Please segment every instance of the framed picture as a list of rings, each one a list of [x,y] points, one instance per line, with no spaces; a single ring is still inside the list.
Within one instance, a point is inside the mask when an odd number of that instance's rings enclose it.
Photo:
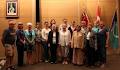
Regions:
[[[18,17],[18,0],[6,0],[6,17]]]

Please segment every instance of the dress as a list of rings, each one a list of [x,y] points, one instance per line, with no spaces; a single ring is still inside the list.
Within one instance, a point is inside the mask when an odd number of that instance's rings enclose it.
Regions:
[[[78,32],[76,30],[73,34],[71,44],[71,48],[73,48],[73,56],[72,63],[75,64],[82,65],[83,64],[84,56],[84,52],[82,50],[84,47],[84,36],[82,32]]]
[[[107,32],[109,31],[105,28],[101,29],[99,29],[99,32],[97,34],[97,47],[98,45],[97,50],[98,61],[100,61],[102,63],[106,63],[106,46],[105,48],[106,44],[106,41],[107,37],[106,32]]]

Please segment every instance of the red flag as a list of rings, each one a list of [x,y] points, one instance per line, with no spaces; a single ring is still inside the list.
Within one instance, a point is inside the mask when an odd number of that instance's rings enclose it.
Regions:
[[[100,21],[101,11],[101,9],[99,5],[98,5],[97,9],[96,16],[97,21]]]
[[[81,16],[81,21],[85,21],[87,26],[87,23],[88,25],[89,20],[87,15],[85,11],[84,11]]]

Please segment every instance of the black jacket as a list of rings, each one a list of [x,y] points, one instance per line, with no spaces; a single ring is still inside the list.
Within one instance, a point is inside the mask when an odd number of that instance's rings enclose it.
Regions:
[[[51,46],[53,43],[53,31],[50,31],[48,37],[48,44],[49,42]],[[56,32],[56,43],[58,46],[59,40],[59,32]]]

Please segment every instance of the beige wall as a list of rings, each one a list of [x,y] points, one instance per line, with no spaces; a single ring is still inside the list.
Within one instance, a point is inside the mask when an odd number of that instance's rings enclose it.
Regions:
[[[19,13],[19,18],[13,19],[17,22],[20,21],[24,23],[25,26],[27,22],[31,22],[34,23],[35,22],[34,17],[35,19],[34,14],[35,9],[34,11],[35,8],[32,7],[35,7],[35,0],[19,0],[19,4],[18,2],[19,6],[19,9],[18,7]],[[6,0],[0,0],[0,38],[1,40],[1,36],[2,34],[4,29],[7,28],[8,24],[7,21],[10,19],[6,19],[6,15],[5,17],[6,13]],[[0,41],[0,56],[4,56],[4,52],[3,54],[4,50],[3,47]]]
[[[96,18],[96,12],[97,4],[97,0],[41,0],[41,13],[42,21],[46,20],[50,20],[51,18],[55,18],[58,24],[62,23],[62,19],[65,18],[66,18],[70,21],[69,22],[73,20],[79,21],[80,16],[84,8],[86,8],[86,9],[88,13],[88,15],[92,23]],[[109,25],[111,22],[112,17],[115,10],[116,5],[116,1],[114,0],[98,0],[101,2],[99,3],[102,9],[101,12],[102,13],[101,16],[102,20],[106,21],[105,22],[105,24]]]
[[[40,0],[41,18],[42,21],[46,20],[50,20],[51,18],[55,18],[57,22],[58,25],[62,23],[62,19],[65,18],[67,18],[69,21],[70,24],[72,20],[74,20],[79,21],[80,17],[81,14],[83,9],[86,8],[89,17],[92,22],[95,20],[96,16],[96,10],[97,4],[97,0]],[[26,24],[27,22],[31,22],[35,24],[35,0],[19,0],[19,18],[15,19],[17,22],[20,21],[21,21]],[[102,13],[101,17],[105,22],[106,25],[110,25],[112,20],[111,20],[116,7],[116,1],[114,0],[98,0],[100,1],[100,5],[102,9]],[[7,22],[9,20],[5,18],[5,13],[6,13],[5,9],[6,4],[6,0],[0,0],[0,38],[1,40],[1,36],[4,29],[7,28]],[[4,51],[0,41],[0,56],[3,56],[4,55],[3,51]]]

